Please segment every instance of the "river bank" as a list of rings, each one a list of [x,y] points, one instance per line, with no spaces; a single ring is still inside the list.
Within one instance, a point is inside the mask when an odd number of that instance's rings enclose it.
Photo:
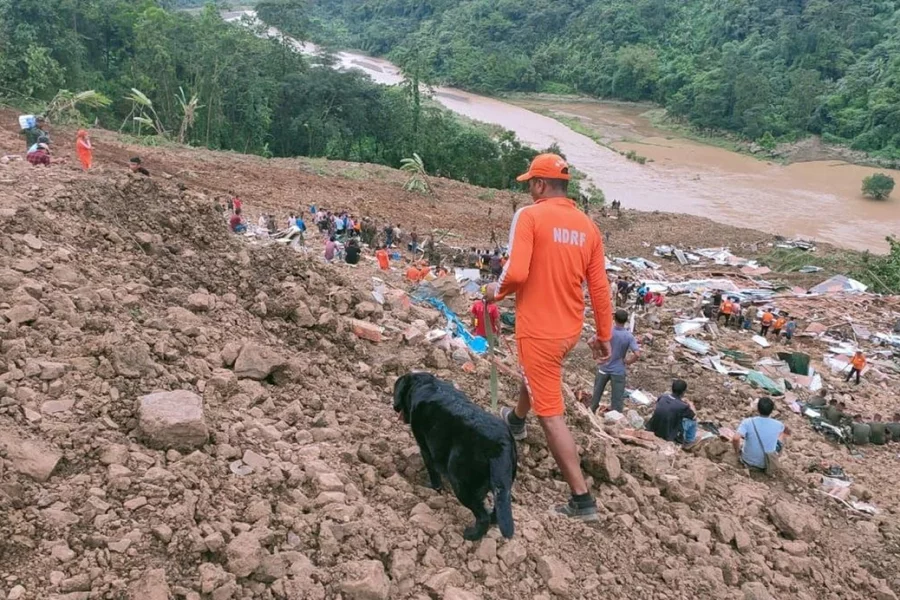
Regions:
[[[613,136],[610,147],[561,123],[558,119],[535,112],[538,108],[560,112],[560,102],[535,100],[527,106],[446,87],[435,87],[431,97],[444,107],[464,117],[512,130],[523,143],[540,150],[557,143],[572,164],[587,176],[589,181],[604,191],[607,200],[619,200],[628,208],[646,211],[679,212],[708,217],[720,223],[812,239],[858,250],[888,251],[887,236],[900,231],[900,216],[895,199],[877,203],[861,197],[861,180],[877,170],[837,161],[818,161],[780,165],[683,138],[657,128],[643,115],[646,110],[593,102],[566,102],[564,111],[588,125],[602,139]],[[404,80],[400,69],[387,61],[350,52],[336,53],[336,68],[361,70],[378,83],[394,86]],[[298,50],[312,55],[319,50],[314,44],[294,42]],[[620,153],[646,156],[646,164],[639,164]],[[270,27],[268,35],[277,36],[281,33]],[[231,14],[229,20],[239,20],[239,15]],[[889,172],[898,179],[900,172]]]

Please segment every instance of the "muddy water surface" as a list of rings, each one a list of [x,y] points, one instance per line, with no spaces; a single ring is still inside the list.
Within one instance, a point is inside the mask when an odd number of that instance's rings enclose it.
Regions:
[[[608,200],[618,199],[628,208],[688,213],[707,217],[720,222],[790,236],[801,236],[855,249],[886,250],[885,236],[900,233],[900,200],[879,202],[865,199],[860,194],[861,180],[877,170],[836,161],[807,162],[784,166],[673,136],[655,128],[644,114],[648,107],[598,102],[562,102],[536,99],[511,103],[449,88],[436,88],[433,97],[448,109],[470,118],[511,129],[524,142],[539,150],[557,142],[570,161],[604,191]],[[400,70],[389,62],[349,52],[337,54],[339,68],[359,68],[379,83],[393,86],[403,80]],[[603,139],[605,146],[536,111],[549,112],[578,119]],[[616,150],[632,150],[653,160],[644,165],[625,159]],[[298,50],[311,54],[318,50],[312,44],[295,43]],[[885,171],[900,181],[900,172]],[[272,28],[269,35],[279,35]]]

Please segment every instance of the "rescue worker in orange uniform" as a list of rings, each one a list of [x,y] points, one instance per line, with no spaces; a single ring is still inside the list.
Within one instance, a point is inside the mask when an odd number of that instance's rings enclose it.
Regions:
[[[500,413],[516,439],[524,439],[526,417],[533,409],[545,434],[550,451],[570,488],[571,497],[567,503],[554,508],[557,513],[583,521],[598,520],[596,504],[587,487],[574,440],[565,422],[562,389],[562,361],[579,340],[583,328],[584,306],[583,285],[586,281],[596,321],[596,341],[591,342],[595,361],[604,363],[611,355],[612,309],[601,234],[594,223],[566,195],[570,175],[567,163],[559,155],[543,154],[535,158],[528,172],[517,179],[527,181],[534,204],[519,209],[514,215],[510,231],[509,258],[498,281],[487,286],[485,297],[490,303],[515,294],[516,302],[516,339],[523,380],[515,409],[503,408]]]
[[[859,385],[860,381],[860,376],[867,364],[865,356],[861,350],[857,350],[850,363],[851,369],[845,381],[849,382],[853,375],[856,374],[856,385]]]

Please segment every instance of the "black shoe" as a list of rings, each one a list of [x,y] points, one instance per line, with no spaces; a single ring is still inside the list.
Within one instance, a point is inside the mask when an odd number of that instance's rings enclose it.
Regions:
[[[526,426],[524,420],[519,424],[515,424],[511,421],[511,417],[515,416],[513,410],[507,407],[501,407],[500,414],[501,418],[508,426],[515,440],[520,441],[526,439],[527,435]]]

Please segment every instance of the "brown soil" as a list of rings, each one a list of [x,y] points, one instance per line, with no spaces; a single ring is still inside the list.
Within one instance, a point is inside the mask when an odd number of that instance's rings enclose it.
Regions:
[[[436,202],[402,191],[403,174],[382,167],[307,160],[276,160],[176,147],[135,147],[106,132],[94,133],[97,168],[86,175],[71,163],[44,169],[13,160],[0,170],[0,440],[0,580],[0,597],[80,599],[375,598],[715,598],[888,599],[898,590],[898,492],[894,485],[896,445],[864,448],[858,456],[823,439],[782,403],[777,414],[794,430],[783,474],[773,481],[747,474],[719,440],[697,454],[650,449],[601,440],[578,410],[569,414],[603,516],[595,528],[547,514],[567,493],[535,421],[520,451],[520,471],[513,493],[517,535],[507,542],[493,529],[481,543],[465,542],[460,533],[471,517],[452,496],[427,490],[414,440],[390,408],[393,378],[413,368],[427,369],[457,383],[474,401],[487,404],[488,364],[474,358],[475,370],[425,342],[405,343],[401,334],[419,319],[431,326],[441,323],[435,312],[394,301],[384,307],[371,303],[372,256],[355,268],[320,261],[321,238],[310,236],[310,255],[231,236],[212,204],[231,189],[243,198],[251,221],[261,209],[280,217],[312,203],[399,222],[404,229],[452,229],[457,244],[486,246],[492,226],[502,233],[512,214],[508,196],[440,179]],[[646,341],[645,357],[632,368],[630,384],[653,394],[664,393],[673,375],[686,378],[702,419],[735,427],[759,392],[739,380],[704,370],[672,342],[672,317],[692,303],[688,297],[672,297],[658,326],[640,319],[637,332]],[[752,258],[751,244],[773,240],[768,234],[725,227],[697,217],[631,213],[600,223],[611,232],[610,254],[652,258],[652,245],[725,246]],[[137,399],[162,390],[186,390],[202,397],[210,440],[195,451],[154,449],[138,429]],[[819,476],[806,468],[819,461],[842,465],[881,513],[865,519],[818,493]],[[826,374],[827,391],[864,415],[891,410],[898,376],[890,372],[887,381],[851,387]],[[870,325],[890,323],[895,298],[859,305],[842,300],[791,306],[803,323],[837,317],[850,305]],[[46,482],[22,474],[21,450],[7,442],[22,438],[44,445],[29,458],[62,457]],[[592,378],[590,361],[581,347],[572,358],[566,381],[573,390],[586,389]],[[385,326],[385,339],[377,345],[353,335],[350,316]],[[725,332],[713,343],[762,355],[743,333]],[[820,369],[824,342],[801,338],[796,343]],[[154,176],[148,179],[126,173],[126,161],[139,153]],[[22,142],[10,129],[0,131],[0,152],[20,153]],[[259,381],[247,377],[243,359],[261,361],[273,370]],[[671,278],[700,273],[658,258]],[[238,476],[229,467],[238,457],[257,465],[253,473]],[[501,376],[501,401],[511,403],[517,381]],[[53,132],[57,148],[71,148],[71,131]],[[398,270],[382,276],[398,289],[406,287]]]

